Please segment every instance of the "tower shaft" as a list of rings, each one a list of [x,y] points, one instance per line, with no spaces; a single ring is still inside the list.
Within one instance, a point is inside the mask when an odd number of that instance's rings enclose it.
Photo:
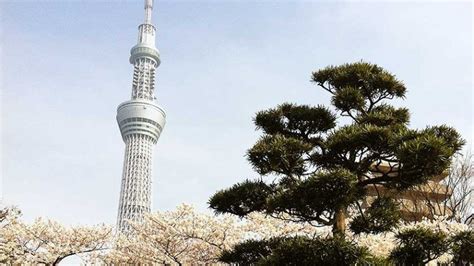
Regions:
[[[129,221],[140,222],[144,213],[150,212],[151,202],[151,193],[152,179],[151,172],[153,147],[154,143],[153,138],[145,135],[133,134],[126,137],[125,141],[126,145],[125,151],[119,209],[118,214],[118,227],[127,230]]]
[[[130,63],[134,65],[131,99],[119,105],[117,111],[117,120],[125,146],[125,153],[118,211],[117,226],[119,231],[126,234],[130,233],[130,222],[141,222],[145,213],[151,211],[152,171],[153,147],[157,142],[165,123],[165,111],[156,104],[154,90],[156,69],[160,63],[159,53],[155,46],[155,28],[151,23],[153,0],[145,0],[145,21],[139,27],[138,43],[131,50]]]

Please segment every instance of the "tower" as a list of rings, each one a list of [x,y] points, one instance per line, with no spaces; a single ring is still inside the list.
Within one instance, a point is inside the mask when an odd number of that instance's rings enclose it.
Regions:
[[[155,46],[155,36],[156,30],[151,21],[151,17],[153,6],[153,0],[145,0],[145,16],[144,23],[139,25],[138,43],[131,48],[130,63],[134,66],[131,99],[119,105],[117,109],[117,120],[125,146],[125,152],[119,202],[117,225],[119,231],[126,233],[130,230],[128,221],[142,222],[144,213],[149,213],[151,208],[152,170],[152,159],[153,147],[157,142],[165,123],[165,111],[156,104],[154,92],[155,72],[160,63],[159,53]]]

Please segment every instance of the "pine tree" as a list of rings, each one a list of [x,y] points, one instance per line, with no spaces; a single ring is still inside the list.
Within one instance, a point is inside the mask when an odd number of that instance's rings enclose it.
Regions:
[[[380,232],[389,229],[398,222],[397,208],[390,198],[378,198],[364,212],[359,203],[367,196],[367,189],[370,185],[388,189],[403,190],[424,183],[447,169],[454,154],[465,144],[456,130],[445,125],[414,129],[409,128],[409,110],[388,104],[391,100],[404,99],[407,91],[405,85],[392,74],[379,66],[364,61],[338,66],[330,66],[312,73],[312,82],[332,95],[331,102],[332,107],[300,105],[285,103],[271,109],[258,112],[254,120],[256,127],[263,131],[263,135],[247,153],[248,160],[260,177],[256,180],[247,180],[215,193],[209,201],[210,207],[218,213],[230,213],[243,217],[252,212],[261,212],[278,217],[283,214],[289,216],[291,220],[331,226],[335,235],[343,236],[346,229],[346,221],[349,209],[358,213],[354,218],[350,228],[357,232]]]

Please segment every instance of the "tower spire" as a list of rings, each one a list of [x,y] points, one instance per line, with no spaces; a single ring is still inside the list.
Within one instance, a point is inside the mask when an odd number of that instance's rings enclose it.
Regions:
[[[160,64],[160,57],[159,52],[155,45],[156,33],[156,28],[151,22],[151,16],[153,8],[153,0],[145,0],[144,10],[145,8],[145,20],[143,24],[139,25],[138,30],[138,40],[136,45],[131,50],[130,63],[135,66],[134,78],[133,81],[132,98],[143,98],[153,100],[154,98],[154,86],[155,70]]]
[[[153,0],[145,0],[145,19],[144,24],[151,24],[151,19],[153,7]]]

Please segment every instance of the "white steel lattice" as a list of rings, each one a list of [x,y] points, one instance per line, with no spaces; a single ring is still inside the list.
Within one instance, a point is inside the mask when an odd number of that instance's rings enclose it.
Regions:
[[[134,70],[132,88],[132,99],[141,99],[154,100],[154,93],[155,71],[158,64],[152,59],[144,57],[136,59],[134,66]]]
[[[118,226],[120,231],[125,232],[130,230],[128,221],[141,222],[144,213],[150,212],[152,179],[151,175],[153,146],[155,142],[154,138],[145,135],[137,134],[127,136],[125,140],[126,145],[122,179],[122,183],[120,197],[118,219]]]

